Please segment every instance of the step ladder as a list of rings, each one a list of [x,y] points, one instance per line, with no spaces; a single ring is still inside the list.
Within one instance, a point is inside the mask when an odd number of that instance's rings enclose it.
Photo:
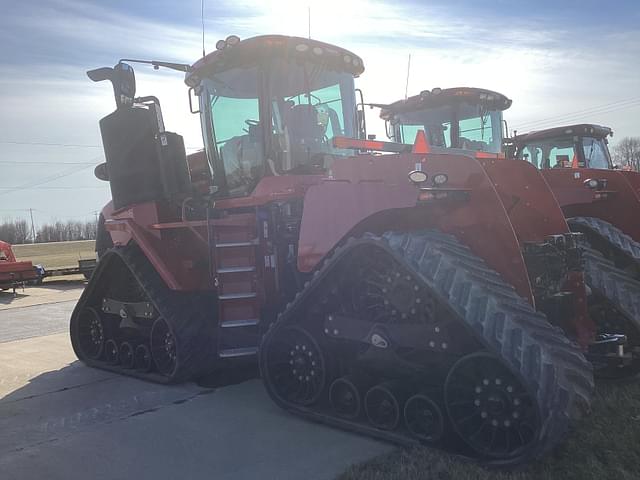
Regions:
[[[260,242],[259,240],[255,213],[231,214],[223,219],[213,220],[213,230],[215,270],[218,298],[218,320],[217,351],[220,359],[256,356],[260,337],[260,314],[263,297],[261,290],[261,273],[258,262]]]

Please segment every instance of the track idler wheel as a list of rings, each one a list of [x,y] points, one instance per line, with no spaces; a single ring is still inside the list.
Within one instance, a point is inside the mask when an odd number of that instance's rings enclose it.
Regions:
[[[120,344],[118,356],[119,362],[123,367],[129,369],[134,367],[134,349],[131,343],[125,341]]]
[[[136,347],[134,354],[134,368],[138,371],[142,373],[146,373],[151,371],[152,365],[152,358],[150,349],[144,344],[141,344]]]
[[[119,349],[117,344],[115,340],[111,339],[105,343],[105,349],[104,347],[105,353],[104,352],[105,361],[110,365],[117,365],[119,362]]]
[[[177,367],[177,358],[178,354],[176,340],[175,336],[167,321],[163,317],[159,317],[152,325],[150,340],[151,348],[151,356],[159,372],[169,378],[175,371]]]
[[[404,402],[407,397],[405,390],[397,384],[393,383],[383,383],[373,387],[367,391],[364,400],[364,405],[367,418],[371,424],[377,428],[385,430],[393,430],[397,428],[400,422]]]
[[[105,347],[105,329],[103,320],[99,312],[95,308],[87,307],[82,312],[78,321],[78,345],[81,352],[87,359],[96,360],[102,355]]]
[[[430,443],[436,443],[440,441],[444,432],[444,417],[441,409],[434,400],[425,394],[416,394],[409,398],[405,404],[404,413],[405,424],[408,430],[414,437],[423,442]]]
[[[276,335],[272,336],[269,342],[263,346],[265,350],[265,361],[263,365],[265,380],[272,391],[284,402],[302,406],[314,404],[320,397],[325,390],[327,377],[326,362],[322,350],[309,332],[300,327],[286,327]]]
[[[482,456],[497,459],[505,459],[517,456],[537,441],[541,427],[540,418],[535,400],[513,373],[506,368],[497,358],[488,353],[481,352],[468,355],[458,360],[450,370],[445,383],[445,405],[454,430],[469,447]]]
[[[333,381],[329,389],[329,401],[333,410],[338,416],[349,419],[354,419],[359,417],[362,411],[363,402],[362,401],[363,393],[368,390],[372,382],[367,378],[360,376],[349,375],[340,377]]]

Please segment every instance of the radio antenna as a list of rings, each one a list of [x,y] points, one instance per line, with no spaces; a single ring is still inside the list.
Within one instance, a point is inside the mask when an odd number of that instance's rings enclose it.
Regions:
[[[407,73],[405,91],[405,99],[407,99],[408,95],[408,89],[410,73],[411,58],[411,54],[409,54],[408,59]]]
[[[204,57],[206,56],[205,47],[205,29],[204,18],[205,0],[201,0],[201,17],[202,37],[202,56]]]
[[[309,4],[308,7],[308,38],[311,39],[311,8]]]

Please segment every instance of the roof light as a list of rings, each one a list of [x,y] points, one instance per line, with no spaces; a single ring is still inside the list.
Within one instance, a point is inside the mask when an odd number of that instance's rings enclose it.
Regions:
[[[348,64],[349,63],[351,63],[352,59],[350,55],[344,55],[343,58],[344,62]]]
[[[354,66],[359,66],[360,64],[360,60],[357,58],[353,58],[353,61],[352,62]]]
[[[324,52],[322,48],[317,46],[312,49],[314,50],[312,50],[315,55],[322,55]]]
[[[240,38],[236,35],[231,35],[227,37],[225,41],[227,46],[233,46],[237,45],[240,41]]]
[[[442,89],[440,87],[436,87],[431,90],[431,94],[436,95],[440,95],[438,94],[442,93]]]
[[[223,50],[226,46],[227,45],[225,40],[218,40],[215,46],[217,50]]]
[[[309,45],[305,44],[299,44],[294,48],[299,52],[305,52],[309,50]]]
[[[428,179],[428,175],[424,172],[419,170],[414,170],[414,171],[409,172],[408,177],[411,182],[415,184],[419,184],[424,182]]]

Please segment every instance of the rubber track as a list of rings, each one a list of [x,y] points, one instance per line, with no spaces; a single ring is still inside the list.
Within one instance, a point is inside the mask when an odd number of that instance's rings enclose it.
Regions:
[[[613,262],[606,259],[597,251],[584,245],[582,246],[586,281],[589,286],[600,295],[610,301],[637,329],[636,333],[640,333],[640,282],[634,279],[626,272],[616,267]]]
[[[589,233],[597,235],[604,239],[610,244],[624,254],[632,259],[640,267],[640,243],[636,242],[633,238],[626,234],[621,230],[610,223],[594,217],[573,217],[566,220],[572,230],[577,226],[577,230],[586,229]]]
[[[568,429],[570,420],[590,409],[590,401],[594,386],[592,368],[576,345],[566,338],[560,329],[550,325],[543,314],[537,312],[477,256],[451,236],[432,231],[420,231],[409,233],[388,232],[381,236],[368,234],[359,239],[352,239],[334,253],[280,316],[274,326],[263,339],[262,346],[283,326],[294,321],[296,310],[307,301],[313,301],[313,291],[317,284],[325,278],[342,258],[361,245],[374,244],[387,250],[398,261],[422,279],[427,287],[456,313],[460,322],[492,353],[501,359],[520,379],[537,400],[543,423],[537,444],[524,454],[525,458],[502,460],[488,463],[509,464],[537,458],[561,442]],[[264,383],[275,402],[284,408],[302,416],[398,443],[416,443],[407,438],[318,413],[282,402]],[[261,355],[261,369],[264,361]]]
[[[181,383],[198,377],[213,369],[215,349],[212,320],[205,317],[205,313],[216,311],[207,303],[208,299],[201,294],[180,292],[169,289],[144,255],[136,246],[110,248],[101,259],[91,280],[85,289],[72,314],[70,327],[73,347],[79,359],[89,366],[158,383]],[[104,362],[83,359],[73,340],[74,320],[83,308],[95,290],[96,286],[103,278],[102,274],[113,261],[118,261],[116,256],[126,265],[160,315],[164,317],[172,328],[177,343],[178,361],[174,373],[169,377],[154,372],[148,373],[141,373],[131,369],[125,369],[109,365]]]

